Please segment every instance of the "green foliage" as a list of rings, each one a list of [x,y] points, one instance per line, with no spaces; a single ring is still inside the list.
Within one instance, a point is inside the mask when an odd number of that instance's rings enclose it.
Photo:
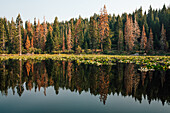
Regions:
[[[108,36],[104,42],[104,51],[107,50],[111,50],[111,41],[109,37]]]
[[[46,45],[45,46],[45,50],[49,53],[51,53],[52,52],[54,48],[54,44],[52,32],[48,31]]]
[[[78,47],[76,49],[76,53],[79,54],[81,53],[82,49],[78,44]]]

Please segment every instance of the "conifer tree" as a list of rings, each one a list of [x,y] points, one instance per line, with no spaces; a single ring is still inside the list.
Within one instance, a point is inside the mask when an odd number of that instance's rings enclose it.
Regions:
[[[62,48],[63,53],[65,50],[65,42],[64,31],[63,33],[63,39],[62,43],[63,41]]]
[[[32,36],[31,41],[31,48],[34,48],[34,38]]]
[[[126,50],[128,51],[132,51],[134,46],[134,40],[133,31],[133,27],[132,18],[129,18],[127,14],[126,20],[124,32],[125,42],[126,46]]]
[[[137,46],[138,42],[138,38],[140,38],[140,29],[137,21],[136,20],[136,15],[135,18],[133,26],[133,34],[134,46],[137,51],[138,48]]]
[[[46,44],[45,48],[48,53],[51,53],[52,52],[54,48],[54,44],[52,32],[53,31],[51,26],[49,26],[49,30],[48,31]]]
[[[97,30],[97,26],[96,22],[92,16],[90,19],[90,26],[89,30],[90,28],[90,32],[91,46],[93,50],[94,48],[96,52],[98,41]]]
[[[152,29],[150,28],[149,41],[148,39],[147,46],[147,51],[150,51],[154,50],[153,41],[153,36]]]
[[[143,27],[141,39],[140,46],[141,50],[146,50],[147,39],[145,31],[145,28],[143,24]]]
[[[5,45],[7,40],[6,35],[5,27],[4,26],[3,19],[0,18],[0,45],[1,51],[5,51],[5,46],[7,45]]]
[[[105,4],[103,10],[101,9],[100,13],[99,22],[99,34],[101,46],[101,51],[103,51],[103,49],[108,50],[110,47],[109,48],[110,44],[110,39],[109,34],[110,30],[108,22],[108,16]],[[106,47],[103,47],[103,43],[105,46]]]
[[[27,26],[27,33],[29,37],[32,36],[33,33],[32,28],[30,21],[28,21]]]
[[[99,23],[98,27],[99,29],[99,40],[101,48],[101,51],[103,51],[103,46],[104,32],[104,21],[103,14],[103,10],[101,8],[100,12]]]
[[[58,51],[60,47],[59,43],[60,35],[60,31],[58,19],[56,16],[54,22],[53,26],[53,30],[54,44],[54,48],[55,52],[57,49]]]
[[[112,31],[113,33],[114,38],[112,38],[113,41],[112,42],[113,46],[115,46],[113,45],[117,43],[117,49],[120,51],[122,51],[124,47],[124,46],[123,42],[124,44],[123,40],[124,42],[123,33],[123,28],[122,30],[123,26],[122,18],[118,15],[117,19],[115,20],[111,20],[116,22],[115,23],[115,24],[111,26],[114,28],[110,29],[114,31]]]
[[[81,38],[82,33],[81,20],[81,18],[79,18],[76,24],[75,33],[75,44],[74,45],[75,51],[79,44],[80,47],[81,42],[82,41],[80,41],[82,37]]]
[[[119,31],[119,35],[118,42],[118,51],[123,51],[124,44],[123,43],[123,33],[120,29]]]
[[[21,43],[21,39],[22,41],[21,36],[21,32],[20,19],[19,21],[19,55],[22,55],[22,50],[21,45],[22,47]]]
[[[26,44],[25,42],[25,47],[27,50],[28,51],[30,47],[30,41],[28,36],[27,34]]]
[[[58,37],[59,39],[60,35],[60,32],[58,18],[56,16],[54,21],[53,28],[53,32],[54,36]]]
[[[41,25],[40,27],[40,21],[38,19],[38,23],[36,27],[35,38],[36,36],[35,40],[35,44],[34,42],[36,48],[40,48],[40,44],[41,34],[40,29]]]
[[[161,36],[160,40],[161,50],[165,50],[165,52],[168,48],[168,43],[166,39],[166,30],[164,28],[164,24],[162,24]]]
[[[72,19],[70,20],[71,24],[71,30],[72,42],[73,45],[72,46],[73,49],[76,49],[74,48],[75,38],[75,30],[74,19]]]
[[[70,51],[71,50],[73,45],[72,42],[71,37],[72,39],[71,34],[71,30],[69,26],[69,31],[67,35],[67,49]]]

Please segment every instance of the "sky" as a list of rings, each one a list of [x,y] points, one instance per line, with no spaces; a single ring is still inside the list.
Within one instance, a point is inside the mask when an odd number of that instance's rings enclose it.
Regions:
[[[72,18],[78,18],[80,14],[82,18],[88,18],[91,16],[95,13],[99,14],[100,13],[100,9],[103,8],[104,4],[106,5],[107,10],[109,14],[113,14],[120,15],[125,12],[130,13],[131,13],[142,6],[143,10],[146,11],[148,10],[150,5],[151,5],[153,9],[158,9],[162,8],[165,3],[166,6],[170,6],[170,1],[168,0],[0,0],[0,17],[5,17],[9,20],[13,19],[12,18],[16,19],[17,15],[20,13],[23,21],[29,20],[33,23],[35,16],[37,20],[38,18],[42,22],[43,22],[43,18],[45,15],[46,21],[50,22],[53,22],[55,17],[57,16],[60,22],[61,21],[69,20]]]

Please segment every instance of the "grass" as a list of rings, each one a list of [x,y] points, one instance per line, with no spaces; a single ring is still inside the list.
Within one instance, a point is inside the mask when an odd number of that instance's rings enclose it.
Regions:
[[[165,70],[170,69],[170,56],[132,56],[110,55],[80,55],[56,54],[40,54],[28,55],[24,55],[20,56],[16,54],[10,54],[6,55],[0,56],[0,61],[12,59],[17,60],[45,60],[49,59],[63,61],[76,61],[77,63],[92,64],[99,65],[97,66],[104,65],[114,65],[114,64],[119,62],[120,63],[133,63],[140,66],[140,71],[155,70]]]

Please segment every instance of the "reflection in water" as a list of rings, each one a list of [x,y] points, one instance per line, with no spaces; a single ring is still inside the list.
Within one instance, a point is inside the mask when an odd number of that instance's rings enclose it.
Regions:
[[[8,96],[8,89],[12,89],[14,96],[15,94],[15,87],[17,90],[17,94],[22,97],[24,90],[31,90],[35,87],[35,92],[40,90],[42,87],[44,90],[44,95],[47,96],[46,88],[50,86],[54,86],[54,90],[58,96],[59,88],[63,88],[70,89],[72,92],[75,91],[79,92],[80,95],[82,91],[89,91],[93,95],[100,95],[99,99],[105,104],[107,100],[107,96],[111,94],[116,94],[114,93],[120,94],[123,96],[130,96],[141,103],[142,101],[142,97],[147,98],[149,103],[154,100],[160,100],[164,106],[166,101],[169,105],[170,101],[170,76],[168,76],[169,70],[165,72],[166,71],[144,72],[138,72],[137,67],[133,64],[122,64],[118,63],[117,65],[111,66],[100,66],[79,64],[69,61],[69,62],[48,60],[44,61],[22,61],[10,60],[6,61],[0,61],[0,90],[2,94]],[[24,82],[26,86],[24,88]]]

